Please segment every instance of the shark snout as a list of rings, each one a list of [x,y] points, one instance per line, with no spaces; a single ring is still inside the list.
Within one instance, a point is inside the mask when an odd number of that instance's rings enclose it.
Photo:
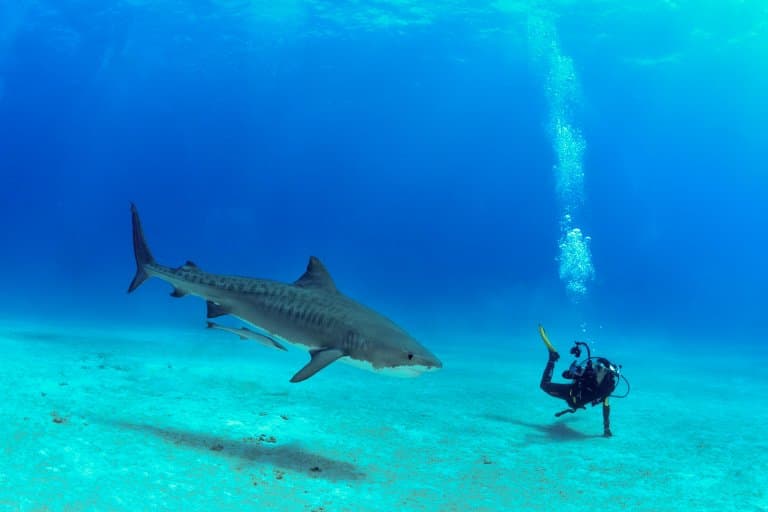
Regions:
[[[413,362],[417,365],[423,368],[424,371],[432,371],[443,368],[442,362],[433,354],[427,351],[426,350],[424,354],[414,355]]]

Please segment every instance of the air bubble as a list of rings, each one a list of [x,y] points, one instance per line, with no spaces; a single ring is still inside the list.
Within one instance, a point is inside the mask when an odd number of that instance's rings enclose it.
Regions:
[[[584,234],[575,221],[576,214],[584,203],[584,157],[587,142],[573,120],[573,111],[580,104],[581,90],[573,60],[560,50],[555,23],[544,16],[532,15],[529,19],[528,32],[532,55],[543,66],[546,79],[545,87],[549,106],[549,130],[555,158],[553,169],[556,180],[556,192],[562,215],[560,224],[559,253],[559,276],[571,298],[577,302],[587,294],[587,284],[594,279],[595,272],[590,249],[591,237]]]

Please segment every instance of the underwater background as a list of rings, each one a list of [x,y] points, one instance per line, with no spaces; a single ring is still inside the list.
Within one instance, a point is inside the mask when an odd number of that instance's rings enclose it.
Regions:
[[[0,302],[1,408],[0,510],[548,510],[558,506],[620,510],[768,510],[765,412],[768,317],[766,313],[768,196],[768,4],[761,0],[513,1],[264,1],[19,0],[0,2],[0,276],[5,294]],[[203,301],[168,298],[169,286],[156,280],[129,296],[125,292],[135,270],[130,235],[129,202],[137,203],[154,256],[169,267],[193,260],[206,271],[294,281],[312,254],[321,258],[343,292],[394,319],[441,358],[443,370],[404,381],[334,365],[301,385],[286,382],[307,356],[294,350],[289,357],[205,329]],[[544,323],[564,358],[574,339],[590,341],[594,352],[622,363],[633,392],[613,405],[614,438],[601,439],[598,409],[558,419],[551,415],[562,406],[537,388],[546,355],[535,328]]]

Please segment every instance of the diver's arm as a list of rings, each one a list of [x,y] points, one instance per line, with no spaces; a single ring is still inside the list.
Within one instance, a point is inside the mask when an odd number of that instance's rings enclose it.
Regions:
[[[609,399],[605,398],[603,402],[603,406],[602,410],[603,414],[604,434],[605,437],[611,437],[612,433],[610,429],[610,408]]]

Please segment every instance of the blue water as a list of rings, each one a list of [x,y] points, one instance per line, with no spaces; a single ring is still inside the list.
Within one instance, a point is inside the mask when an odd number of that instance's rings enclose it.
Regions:
[[[2,157],[2,277],[10,294],[3,314],[68,318],[85,313],[90,322],[130,322],[137,312],[120,294],[132,272],[126,206],[135,200],[148,219],[153,247],[169,264],[193,257],[208,269],[285,278],[298,275],[308,254],[320,255],[351,291],[413,313],[415,323],[427,316],[478,315],[493,329],[503,329],[515,320],[501,310],[482,311],[484,298],[546,292],[554,310],[568,309],[573,301],[558,273],[561,209],[558,203],[547,81],[552,66],[534,57],[535,37],[555,38],[561,56],[571,59],[580,91],[569,99],[572,123],[583,138],[584,199],[578,224],[589,238],[594,273],[575,319],[620,328],[660,328],[686,334],[762,333],[767,275],[763,261],[768,181],[764,174],[766,55],[764,6],[759,1],[702,7],[696,2],[610,10],[605,6],[510,9],[455,3],[436,8],[414,2],[376,6],[290,2],[274,7],[253,3],[173,3],[5,2],[0,9],[0,153]],[[553,25],[543,36],[529,36],[532,18]]]
[[[471,333],[504,350],[506,336],[526,336],[536,345],[535,323],[556,324],[560,337],[597,339],[606,351],[616,336],[637,340],[622,353],[642,350],[642,340],[664,333],[683,352],[721,356],[723,347],[764,351],[766,333],[768,182],[765,159],[768,146],[768,9],[762,0],[710,2],[481,2],[215,1],[20,0],[0,2],[0,279],[3,285],[0,320],[70,328],[201,328],[204,311],[201,301],[169,299],[166,285],[153,281],[131,296],[124,293],[134,272],[128,204],[137,203],[151,248],[160,262],[175,267],[190,258],[207,271],[292,281],[302,273],[309,255],[321,257],[342,291],[398,320],[433,349],[462,347],[462,338],[439,337],[443,332]]]

